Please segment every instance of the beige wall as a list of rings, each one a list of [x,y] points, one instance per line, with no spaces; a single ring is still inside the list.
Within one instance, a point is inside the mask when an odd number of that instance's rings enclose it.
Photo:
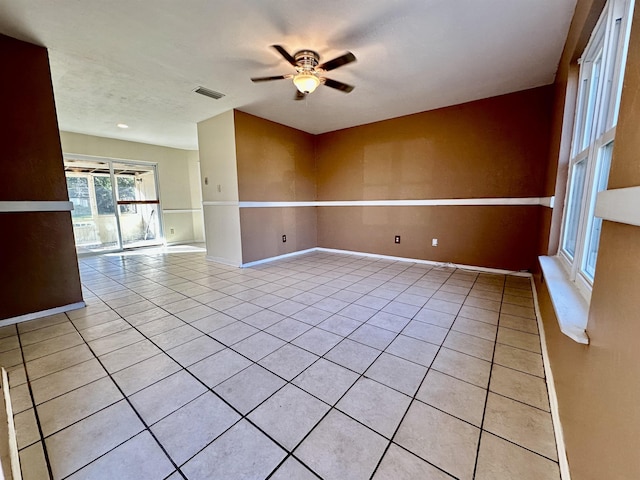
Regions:
[[[207,254],[208,258],[239,267],[242,263],[242,250],[240,232],[240,214],[238,204],[238,182],[233,110],[198,123],[198,131],[200,174],[202,182],[204,220]]]
[[[0,80],[0,115],[2,119],[0,163],[2,170],[0,177],[0,201],[6,202],[27,201],[68,201],[47,51],[43,48],[0,35],[0,55],[3,71]],[[82,296],[70,212],[57,212],[28,212],[0,213],[0,320],[82,302]]]
[[[128,160],[138,160],[158,163],[158,169],[160,197],[163,211],[164,232],[167,243],[185,243],[203,241],[203,223],[201,217],[200,191],[199,178],[193,173],[198,171],[198,152],[160,146],[67,132],[59,132],[64,154],[76,154]],[[187,210],[180,213],[171,213],[171,210]]]
[[[640,478],[640,352],[639,346],[640,331],[640,227],[604,221],[587,328],[591,344],[587,346],[577,344],[560,332],[545,283],[537,279],[542,316],[547,338],[547,345],[554,377],[572,480],[623,480]],[[640,121],[640,10],[636,4],[609,183],[609,189],[640,185],[640,133],[638,129]],[[579,1],[564,55],[561,70],[581,52],[604,2]],[[555,170],[554,163],[559,159],[550,156],[550,172]],[[562,128],[555,123],[554,130]]]

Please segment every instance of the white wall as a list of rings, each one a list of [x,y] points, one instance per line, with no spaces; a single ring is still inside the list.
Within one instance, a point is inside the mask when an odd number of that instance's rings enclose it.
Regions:
[[[198,136],[201,180],[207,257],[216,261],[238,266],[242,264],[238,186],[235,141],[234,116],[233,110],[198,123]]]
[[[198,152],[160,146],[93,136],[69,132],[60,132],[63,153],[131,160],[138,160],[158,163],[158,169],[160,197],[163,212],[164,233],[167,243],[181,243],[202,242],[204,229],[202,218],[199,179],[194,173],[198,171]]]

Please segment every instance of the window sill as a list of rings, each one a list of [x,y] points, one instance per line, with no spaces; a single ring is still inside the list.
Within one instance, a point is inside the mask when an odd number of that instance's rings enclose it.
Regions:
[[[574,283],[570,281],[566,274],[557,257],[540,256],[539,259],[542,270],[557,318],[561,332],[577,342],[583,344],[589,344],[589,338],[586,332],[589,306],[578,290]]]

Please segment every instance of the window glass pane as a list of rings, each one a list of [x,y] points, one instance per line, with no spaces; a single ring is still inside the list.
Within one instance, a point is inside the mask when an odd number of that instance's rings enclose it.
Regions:
[[[72,217],[82,217],[91,216],[90,196],[89,189],[88,179],[84,177],[69,176],[66,178],[69,200],[74,204],[74,210],[72,210]]]
[[[615,22],[611,37],[609,50],[612,57],[611,61],[611,65],[608,69],[609,71],[604,88],[603,106],[606,112],[606,116],[604,119],[604,123],[600,128],[598,132],[598,136],[610,128],[615,124],[616,120],[614,116],[617,112],[616,106],[619,102],[619,96],[617,93],[621,86],[619,80],[615,86],[616,73],[620,67],[619,63],[620,59],[618,55],[621,31],[621,23],[622,19],[618,18]]]
[[[573,156],[577,155],[580,151],[581,143],[581,138],[583,137],[585,118],[584,111],[586,108],[588,97],[589,87],[589,82],[588,77],[582,80],[580,87],[578,106],[577,105],[578,112],[577,114],[575,130],[573,142]]]
[[[571,182],[571,188],[567,205],[565,229],[564,233],[563,246],[564,251],[573,259],[575,254],[580,216],[582,204],[585,178],[586,174],[587,161],[584,159],[574,164]]]
[[[602,52],[600,51],[596,59],[594,60],[592,65],[591,80],[589,87],[589,93],[588,95],[586,117],[584,121],[584,127],[581,145],[581,150],[587,147],[591,140],[592,130],[596,106],[597,94],[600,81],[602,65]]]
[[[116,176],[117,186],[118,200],[136,200],[136,181],[134,176]],[[137,211],[136,205],[120,205],[120,213],[124,214],[129,213],[136,213]]]
[[[115,212],[112,190],[111,183],[111,178],[108,176],[94,176],[94,181],[97,209],[99,215],[110,214],[114,214]]]
[[[613,141],[600,149],[598,170],[595,177],[593,199],[591,203],[589,231],[587,233],[587,238],[584,264],[583,271],[592,282],[594,277],[602,223],[602,219],[594,217],[595,206],[597,193],[606,189],[607,185],[613,148]]]
[[[135,182],[135,178],[130,176],[129,177],[119,176],[118,175],[117,179],[118,200],[136,200]]]

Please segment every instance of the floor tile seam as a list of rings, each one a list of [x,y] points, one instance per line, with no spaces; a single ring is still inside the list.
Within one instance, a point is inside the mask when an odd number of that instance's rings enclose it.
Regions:
[[[534,351],[529,349],[514,345],[502,342],[497,340],[495,344],[498,344],[516,349],[530,353],[538,355],[542,355],[540,351]],[[504,328],[508,328],[506,327],[501,327]],[[523,333],[525,332],[520,332]]]
[[[269,474],[264,480],[269,480],[273,477],[289,458],[293,458],[294,460],[299,462],[305,468],[316,478],[320,479],[319,475],[313,470],[303,462],[293,455],[293,453],[287,451],[285,456],[276,466]]]
[[[495,340],[490,339],[476,334],[461,330],[456,329],[452,328],[455,326],[455,321],[451,328],[452,331],[461,334],[467,335],[472,337],[490,342],[495,343]],[[496,335],[497,333],[497,325],[496,327]],[[495,334],[494,337],[495,339]]]
[[[126,397],[120,392],[122,396],[118,399],[105,406],[104,406],[81,418],[74,421],[63,427],[59,428],[53,432],[50,433],[45,436],[43,435],[41,439],[44,441],[54,436],[59,433],[64,431],[81,422],[97,414],[118,403],[126,399]],[[48,402],[44,402],[37,406],[40,406]],[[59,398],[65,394],[55,397]],[[102,377],[103,379],[107,377]]]
[[[438,406],[432,404],[424,400],[417,398],[417,393],[414,401],[419,402],[422,404],[440,412],[441,413],[460,421],[470,426],[475,428],[479,434],[482,430],[481,426],[459,416],[445,410]]]
[[[92,360],[90,357],[89,359],[83,360],[67,365],[64,367],[50,372],[45,375],[40,376],[29,380],[30,383],[35,382],[39,380],[47,377],[53,374],[59,373],[69,368],[74,367],[81,364],[86,362]],[[39,358],[33,361],[40,360],[49,356],[57,354],[63,351],[70,350],[77,347],[84,345],[88,346],[83,339],[83,344],[76,345],[76,346],[47,355]],[[26,371],[27,365],[32,361],[24,363]]]
[[[61,478],[61,480],[65,480],[70,478],[77,473],[110,453],[123,445],[138,436],[142,434],[146,431],[151,434],[149,428],[143,428],[143,429],[122,441],[107,451],[101,454],[97,457],[73,471],[67,475]],[[169,458],[170,462],[172,460]],[[53,476],[50,478],[54,478]]]
[[[37,331],[42,329],[59,325],[64,323],[70,320],[64,315],[64,319],[60,321],[56,321],[56,323],[44,325],[39,327],[34,328],[30,330],[25,331],[21,331],[19,327],[24,324],[22,322],[16,323],[18,327],[15,334],[16,335],[24,334]],[[62,318],[63,314],[53,314],[55,315],[51,317],[43,317],[46,318],[52,318],[57,315],[58,315]],[[9,335],[1,338],[0,340],[3,340],[12,336],[14,335]],[[33,320],[36,321],[38,320]]]
[[[105,371],[105,375],[94,379],[82,385],[73,388],[50,398],[37,404],[35,404],[35,408],[39,407],[46,404],[53,400],[58,399],[66,394],[74,392],[84,387],[92,384],[104,379],[108,377]],[[115,403],[117,402],[112,402]]]
[[[256,363],[258,362],[253,362]],[[288,341],[287,343],[289,343]],[[326,297],[325,296],[325,298],[326,298]],[[268,332],[267,331],[267,333],[268,333]],[[166,353],[166,352],[165,351],[165,353]],[[316,361],[317,361],[317,360],[316,359]],[[314,363],[315,363],[315,362],[314,361]]]
[[[18,330],[17,323],[15,329],[18,336],[18,341],[26,378],[26,383],[31,401],[31,406],[34,415],[39,436],[39,440],[42,444],[42,448],[49,479],[53,479],[53,473],[50,461],[48,449],[44,441],[42,425],[41,424],[39,414],[37,410],[33,391],[26,362],[25,363],[24,354],[21,341]]]
[[[494,432],[487,429],[482,429],[482,433],[485,433],[505,441],[510,444],[518,447],[526,451],[544,459],[550,461],[559,466],[558,460],[556,460],[540,453],[525,446],[521,445],[514,441],[502,436],[499,434]]]
[[[482,387],[477,384],[464,379],[459,378],[452,374],[445,372],[441,370],[436,366],[433,366],[433,362],[432,364],[429,368],[429,369],[446,376],[456,380],[483,390],[486,391],[488,390],[488,384],[487,382],[487,387]]]
[[[239,416],[230,426],[226,428],[214,438],[208,442],[180,464],[179,469],[180,473],[187,479],[186,475],[181,472],[181,469],[188,463],[223,436],[226,433],[237,425],[245,419],[243,416]],[[216,393],[209,391],[205,393]],[[271,437],[267,436],[270,440],[271,440]],[[263,434],[265,433],[260,430]],[[252,423],[251,425],[255,427]]]
[[[524,308],[530,308],[534,309],[534,307],[532,306],[531,307],[526,305],[521,305],[517,303],[514,303],[510,301],[504,301],[502,302],[508,305],[518,306]],[[532,305],[533,305],[533,299],[531,299],[531,301]],[[525,298],[523,297],[517,297],[520,298]]]
[[[453,480],[459,480],[451,473],[424,458],[412,451],[400,444],[394,441],[393,440],[389,446],[394,445],[414,457],[415,457],[421,461],[425,462],[431,466],[444,473]],[[379,464],[376,469],[370,478],[370,480],[373,480],[373,477],[379,467]],[[384,456],[384,454],[380,461],[380,464]]]
[[[156,307],[168,312],[168,314],[176,316],[175,315],[175,313],[170,312],[166,309],[162,307],[166,306],[167,305],[162,306],[155,304],[151,298],[148,298],[144,296],[134,292],[137,296],[138,295],[145,300],[151,302],[149,303],[153,303]],[[162,287],[167,288],[175,293],[179,293],[183,295],[185,295],[184,294],[171,288],[172,287],[165,286],[158,283],[158,285]],[[208,305],[201,303],[189,296],[186,297],[202,305],[208,306]],[[114,311],[122,318],[124,318],[124,317],[107,303],[108,306]],[[143,313],[141,312],[135,312],[138,313]],[[136,315],[134,314],[136,313],[132,314],[130,315]],[[158,295],[161,296],[165,296],[163,295]],[[151,297],[154,298],[158,298],[156,297]],[[182,313],[180,312],[175,312],[178,313]],[[181,301],[183,300],[179,300],[177,301]],[[139,302],[135,302],[133,303],[137,303]],[[177,302],[173,302],[171,303],[175,303]],[[156,283],[158,282],[153,282]],[[172,304],[167,304],[170,305]],[[192,307],[195,308],[197,307]],[[213,307],[208,307],[211,308]],[[189,309],[184,309],[187,310]]]
[[[390,440],[385,449],[382,455],[378,461],[371,476],[373,478],[381,464],[382,460],[386,455],[397,434],[414,402],[417,401],[417,395],[425,381],[428,374],[432,367],[433,363],[442,349],[443,345],[451,330],[451,328],[449,328],[444,338],[442,343],[438,348],[429,367],[428,366],[427,371],[419,384],[406,409],[390,438]],[[452,270],[447,278],[451,277],[456,270]],[[435,468],[444,471],[438,467]]]
[[[205,390],[184,404],[183,404],[172,410],[168,413],[150,423],[145,422],[145,424],[150,431],[154,427],[159,423],[180,410],[198,399],[208,394],[213,393],[210,388],[203,384]],[[130,398],[143,391],[150,387],[150,386],[155,385],[160,382],[155,382],[155,383],[144,388],[128,396]],[[162,380],[166,380],[168,378],[181,372],[186,369],[182,369],[163,378]]]
[[[545,380],[545,375],[541,376],[522,370],[519,369],[512,366],[506,365],[499,363],[494,360],[493,364],[506,369],[520,373],[521,373],[534,378],[539,379]],[[534,354],[532,355],[537,355],[541,357],[541,354]]]
[[[209,442],[187,460],[180,465],[182,467],[200,453],[216,441],[225,433],[243,420],[247,421],[248,423],[259,431],[286,453],[285,458],[291,455],[297,446],[301,444],[304,439],[299,441],[294,448],[290,450],[283,445],[264,430],[252,420],[248,417],[252,413],[289,384],[296,388],[298,388],[308,394],[306,391],[289,381],[283,379],[285,383],[262,401],[244,414],[228,401],[213,389],[238,374],[238,372],[219,383],[214,387],[209,387],[194,375],[189,372],[194,378],[204,385],[207,390],[202,395],[210,392],[232,409],[239,417],[236,422],[215,438]],[[257,362],[254,362],[241,371],[245,370],[253,365],[258,365]],[[320,423],[326,414],[316,423],[312,429]],[[183,407],[181,407],[170,413],[172,414]],[[312,471],[304,462],[300,462]],[[329,405],[328,413],[333,407]]]
[[[146,338],[150,339],[150,338],[169,333],[176,329],[181,328],[185,326],[190,326],[194,328],[190,323],[183,320],[178,317],[174,317],[179,320],[183,324],[168,329],[158,333],[154,333],[153,335],[149,336],[146,334],[141,331],[143,330],[139,330]],[[152,322],[145,322],[147,323],[140,324],[137,326],[143,326]],[[166,318],[168,317],[162,317],[159,319],[155,319],[157,320],[161,320]]]
[[[519,319],[532,321],[536,321],[537,319],[535,316],[535,310],[533,314],[534,316],[533,318],[525,316],[515,313],[503,313],[504,315],[508,315],[512,317],[516,317]],[[530,309],[534,310],[533,307]],[[525,308],[529,308],[527,307],[522,307]],[[509,305],[511,304],[506,304]]]
[[[546,410],[518,399],[510,397],[510,396],[504,393],[500,393],[490,389],[492,388],[489,386],[488,392],[500,397],[513,401],[521,405],[527,406],[532,408],[536,410],[551,415],[550,409]],[[538,378],[540,377],[535,377]]]
[[[20,346],[18,345],[3,351],[0,351],[0,355],[3,354],[11,352],[15,350],[19,350],[20,348]],[[18,335],[19,334],[16,334],[16,338]]]
[[[52,336],[36,342],[24,344],[21,338],[21,342],[20,342],[23,348],[28,347],[29,347],[40,344],[40,343],[48,341],[68,335],[73,332],[72,330],[72,332],[62,333],[64,334],[54,335]],[[15,347],[4,352],[0,352],[1,353],[5,353],[12,350],[17,349],[17,347]],[[23,335],[19,334],[18,334],[21,337]],[[72,323],[71,321],[68,322]]]
[[[484,406],[480,425],[480,429],[484,431],[490,389],[492,380],[495,361],[495,354],[498,343],[498,337],[500,326],[500,317],[502,309],[502,300],[500,306],[500,310],[498,313],[498,321],[493,348],[487,388],[485,395]],[[478,442],[474,465],[473,476],[475,479],[478,467],[478,462],[482,441],[482,436],[480,436]],[[504,277],[502,298],[504,298],[504,285],[506,285],[506,276]]]
[[[487,360],[486,358],[480,357],[471,353],[459,350],[448,345],[444,345],[445,341],[446,342],[446,338],[442,345],[442,347],[460,354],[462,354],[475,359],[485,361],[483,362],[491,363],[491,360]],[[460,333],[461,332],[453,331],[456,333]],[[481,337],[477,337],[475,338],[479,338]],[[495,349],[495,344],[494,347]]]
[[[133,411],[140,421],[144,427],[144,429],[148,430],[150,434],[165,455],[171,463],[175,469],[181,473],[180,469],[168,453],[165,448],[153,432],[150,430],[149,426],[142,416],[139,411],[135,408],[130,399],[123,390],[106,368],[104,364],[91,347],[88,343],[87,346],[96,360],[98,361],[105,372],[111,381],[115,386],[123,397],[124,401],[126,401],[129,406]],[[161,349],[166,356],[168,354]],[[192,377],[194,375],[187,371]],[[157,344],[154,343],[155,346],[159,348]],[[203,384],[206,389],[209,388]],[[183,371],[187,369],[182,368]],[[134,329],[136,328],[132,326]],[[112,449],[108,451],[112,451]],[[96,459],[92,460],[95,461]]]

